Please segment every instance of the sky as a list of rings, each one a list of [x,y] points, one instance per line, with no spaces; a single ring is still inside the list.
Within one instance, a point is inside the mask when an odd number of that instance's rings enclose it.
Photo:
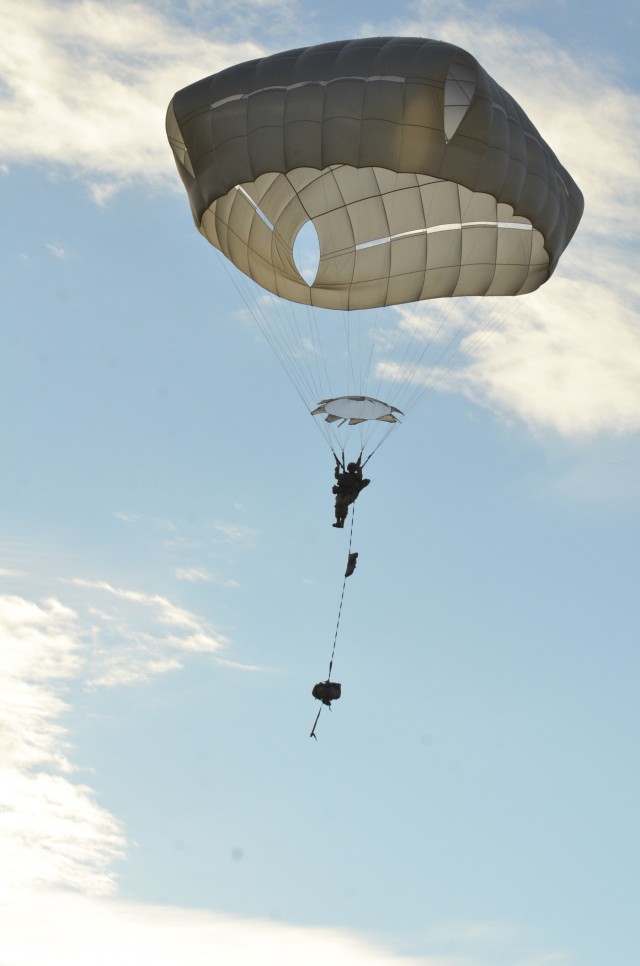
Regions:
[[[640,285],[637,274],[640,173],[639,11],[632,3],[523,2],[307,3],[246,0],[226,8],[199,1],[149,3],[0,0],[0,161],[2,310],[0,320],[0,966],[301,964],[433,966],[633,966],[637,963],[639,738],[637,710],[640,534]],[[251,312],[220,256],[196,231],[164,132],[165,109],[176,90],[230,65],[289,48],[338,39],[387,35],[434,37],[467,48],[520,103],[585,194],[585,215],[552,280],[452,355],[435,388],[390,437],[366,469],[373,482],[359,500],[353,538],[359,565],[346,584],[334,669],[344,694],[308,737],[317,709],[310,688],[327,675],[350,532],[332,529],[333,457],[254,322]]]

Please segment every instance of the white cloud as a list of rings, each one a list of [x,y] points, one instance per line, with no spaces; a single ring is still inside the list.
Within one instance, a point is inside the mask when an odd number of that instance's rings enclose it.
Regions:
[[[204,533],[202,523],[190,524],[182,520],[179,524],[167,519],[131,513],[117,512],[113,516],[136,531],[167,555],[177,581],[193,583],[205,582],[228,588],[238,588],[241,584],[236,580],[221,574],[219,568],[230,566],[227,543],[232,542],[243,548],[254,546],[256,531],[247,526],[218,520],[209,526],[224,538],[212,541],[210,533]],[[208,563],[213,559],[215,565],[216,557],[218,566],[211,570]],[[235,504],[236,511],[244,512],[244,508]],[[180,566],[176,566],[177,559],[185,562]],[[193,563],[199,559],[207,563]]]
[[[6,904],[2,941],[3,955],[12,966],[41,966],[45,949],[47,966],[111,966],[116,962],[121,966],[174,966],[178,962],[187,962],[192,966],[248,966],[258,963],[262,966],[323,966],[329,961],[335,966],[457,966],[455,958],[402,956],[371,941],[343,930],[298,926],[255,919],[241,919],[205,910],[187,910],[170,906],[155,906],[89,898],[76,895],[44,891],[32,895],[28,902],[17,900]]]
[[[416,337],[419,341],[439,345],[446,344],[455,333],[464,332],[473,326],[473,315],[467,307],[471,301],[477,308],[479,300],[443,300],[439,299],[429,302],[429,312],[424,312],[421,305],[399,306],[397,310],[399,317],[398,328],[411,338]]]
[[[228,588],[238,588],[240,585],[238,581],[227,578],[223,578],[211,572],[206,567],[192,567],[188,568],[176,568],[175,575],[178,580],[194,583],[201,582],[206,582],[218,584]]]
[[[0,596],[0,737],[0,959],[15,966],[71,966],[152,963],[157,966],[187,959],[192,966],[212,963],[212,955],[219,966],[256,962],[286,964],[331,962],[388,966],[413,962],[345,931],[304,927],[224,916],[207,910],[189,910],[130,903],[103,898],[116,892],[113,863],[123,855],[125,840],[118,820],[97,804],[89,786],[73,782],[74,769],[69,758],[69,736],[61,721],[69,710],[58,691],[86,671],[85,659],[93,661],[91,637],[85,634],[78,613],[53,598],[39,603],[15,596]],[[192,618],[160,597],[119,590],[103,582],[78,581],[76,585],[157,609],[170,625],[192,627]]]
[[[104,581],[92,581],[80,578],[75,578],[69,581],[73,585],[94,589],[101,590],[127,601],[131,601],[145,605],[154,611],[159,622],[181,628],[185,628],[192,631],[201,629],[201,625],[198,619],[187,611],[178,607],[166,598],[156,594],[145,594],[141,592],[116,588]],[[213,649],[217,650],[220,645],[216,644]]]
[[[81,672],[83,646],[76,614],[53,598],[38,604],[19,597],[4,595],[0,597],[0,690],[3,696],[0,706],[0,903],[35,884],[59,884],[80,889],[91,894],[109,894],[115,886],[111,863],[122,851],[124,841],[118,822],[96,803],[90,788],[73,782],[66,728],[60,723],[69,709],[59,693],[63,685]]]
[[[110,3],[87,0],[64,2],[5,0],[0,9],[0,71],[4,79],[0,99],[0,126],[3,131],[3,162],[42,161],[61,165],[91,181],[96,200],[104,201],[112,191],[134,179],[144,179],[146,184],[178,184],[164,130],[164,117],[169,100],[178,89],[229,64],[257,56],[261,51],[249,41],[226,43],[220,36],[214,41],[173,21],[150,5],[127,2]]]
[[[140,519],[138,515],[132,514],[126,514],[117,510],[114,514],[115,518],[122,522],[132,525],[137,523]]]
[[[227,641],[208,627],[201,619],[163,596],[118,588],[106,582],[78,579],[66,583],[81,599],[75,610],[53,597],[39,603],[14,595],[0,595],[0,860],[0,900],[32,885],[64,885],[91,894],[110,894],[116,887],[111,863],[122,855],[125,842],[118,821],[96,803],[91,788],[73,780],[75,769],[70,758],[71,743],[63,720],[70,710],[63,695],[72,680],[91,686],[129,685],[181,667],[186,653],[208,654],[224,667],[256,672],[264,669],[218,656]]]
[[[464,393],[476,402],[508,417],[516,416],[537,432],[549,428],[566,437],[583,438],[599,433],[626,434],[640,431],[640,339],[636,312],[620,290],[602,288],[596,280],[578,280],[559,277],[533,295],[510,300],[509,314],[492,319],[490,308],[484,319],[476,317],[478,331],[468,334],[459,326],[461,338],[441,358],[437,337],[431,341],[423,364],[411,369],[392,363],[378,366],[378,374],[388,380],[412,381],[420,393],[437,389]],[[425,315],[424,333],[428,336],[436,324]],[[461,357],[466,359],[466,366],[456,368]],[[414,356],[420,351],[419,340]]]
[[[239,662],[223,658],[216,659],[216,663],[234,670],[241,670],[255,672],[265,672],[269,669],[260,665],[256,665]]]
[[[187,959],[190,964],[239,964],[259,961],[264,964],[319,963],[329,957],[336,963],[394,965],[401,958],[367,940],[343,931],[304,927],[224,916],[207,910],[192,910],[121,902],[103,898],[115,892],[114,861],[122,857],[125,842],[119,822],[96,803],[91,788],[73,782],[67,732],[60,722],[69,709],[57,691],[84,671],[83,652],[90,654],[77,613],[52,598],[40,604],[19,597],[0,596],[0,736],[0,958],[13,966],[74,966],[90,962],[97,965],[152,963],[157,966]],[[137,601],[142,596],[101,584],[99,589]],[[169,622],[183,624],[185,619],[161,604]]]
[[[427,931],[426,936],[430,942],[442,944],[481,944],[489,946],[504,946],[513,942],[517,937],[517,931],[513,925],[496,922],[461,922],[456,921],[438,924]]]
[[[133,528],[136,528],[147,533],[160,534],[164,536],[168,534],[180,541],[180,533],[179,526],[174,522],[165,518],[148,516],[132,513],[127,513],[116,511],[114,514],[115,518]]]
[[[552,290],[543,289],[535,298],[531,297],[508,326],[496,332],[473,352],[470,364],[460,377],[457,384],[473,398],[503,412],[513,412],[534,429],[552,428],[566,437],[582,437],[601,432],[621,434],[640,431],[640,336],[637,325],[637,314],[621,298],[621,292],[602,290],[597,282],[579,282],[558,278]]]
[[[217,578],[205,568],[199,567],[193,567],[191,568],[177,568],[175,574],[177,579],[190,582],[215,582]]]
[[[551,429],[568,437],[582,437],[599,433],[628,433],[640,430],[640,330],[637,325],[640,303],[637,264],[639,235],[637,213],[640,200],[640,95],[620,86],[603,59],[571,54],[542,32],[516,28],[491,13],[477,12],[467,5],[426,2],[419,4],[417,18],[393,24],[398,33],[425,34],[425,24],[438,23],[438,37],[468,48],[500,83],[515,96],[573,176],[585,195],[586,211],[576,235],[564,255],[555,276],[534,295],[513,299],[508,318],[497,325],[495,333],[486,339],[466,338],[469,367],[448,372],[449,356],[431,371],[418,370],[411,375],[414,381],[466,394],[508,417],[517,416],[536,430]],[[424,338],[438,336],[431,326]],[[422,310],[428,320],[430,308],[426,303]]]
[[[156,966],[187,960],[193,966],[215,962],[220,966],[259,962],[265,966],[325,962],[391,966],[419,961],[396,955],[373,942],[347,932],[223,916],[210,911],[129,903],[105,898],[116,891],[113,863],[123,855],[125,840],[118,819],[97,804],[91,788],[73,781],[74,768],[69,758],[69,735],[61,722],[69,709],[58,693],[68,682],[86,672],[84,657],[92,652],[77,613],[53,598],[39,604],[16,596],[0,596],[0,781],[0,959],[14,966],[72,966],[152,963]],[[152,606],[157,598],[125,592],[100,583],[99,590]],[[158,605],[170,623],[185,624],[183,613],[162,603]],[[444,961],[433,959],[420,962],[444,966]]]
[[[458,925],[446,926],[447,952],[433,952],[415,956],[398,953],[385,944],[343,929],[305,926],[265,920],[234,917],[209,910],[150,905],[40,889],[27,898],[16,897],[4,904],[3,953],[12,966],[41,966],[45,949],[47,966],[111,966],[115,961],[121,966],[175,966],[175,962],[187,962],[192,966],[290,966],[323,966],[328,962],[336,966],[483,966],[489,961],[530,966],[562,966],[572,961],[569,952],[547,951],[531,954],[522,951],[522,944],[501,934],[512,929],[491,924]],[[427,940],[427,948],[437,947],[442,939]]]
[[[46,247],[51,254],[56,258],[62,260],[67,260],[70,256],[68,250],[64,246],[57,242],[53,242],[51,243],[46,243]]]
[[[74,578],[67,583],[84,590],[84,603],[89,606],[93,621],[92,672],[87,682],[93,686],[118,686],[144,682],[157,675],[181,668],[185,654],[194,653],[217,655],[229,642],[224,636],[216,632],[200,618],[161,595],[117,588],[107,582]]]
[[[218,520],[213,523],[213,528],[225,537],[229,541],[245,545],[252,545],[254,541],[256,534],[255,530],[246,525],[240,524],[235,524]]]
[[[401,955],[379,941],[344,930],[236,917],[207,910],[150,905],[115,900],[114,862],[122,857],[126,843],[119,820],[98,805],[91,787],[73,781],[75,770],[70,757],[70,735],[62,722],[69,709],[60,693],[74,679],[83,679],[94,660],[96,641],[76,611],[53,597],[38,603],[19,596],[0,595],[0,737],[0,953],[11,966],[40,966],[45,956],[48,966],[71,966],[151,963],[162,966],[187,958],[191,966],[262,964],[284,966],[325,963],[376,966],[481,966],[497,950],[506,961],[538,966],[566,961],[559,952],[525,958],[511,955],[519,944],[515,931],[493,923],[451,924],[425,937],[425,947],[433,951],[417,956]],[[170,627],[194,629],[199,622],[191,615],[159,595],[123,590],[105,582],[79,580],[70,587],[149,609]],[[108,623],[109,611],[93,615]]]

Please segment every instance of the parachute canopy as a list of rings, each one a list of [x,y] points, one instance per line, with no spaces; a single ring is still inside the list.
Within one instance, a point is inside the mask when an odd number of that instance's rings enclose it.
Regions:
[[[331,399],[322,399],[317,408],[312,411],[312,415],[326,414],[326,421],[331,423],[340,420],[352,425],[372,420],[389,423],[399,422],[394,414],[404,415],[398,408],[368,396],[344,396]]]
[[[576,229],[583,210],[582,193],[515,100],[464,49],[440,41],[400,37],[341,41],[293,50],[233,66],[177,92],[167,110],[167,132],[199,231],[243,272],[266,289],[289,300],[334,309],[361,309],[450,296],[519,294],[533,291],[548,279]],[[300,229],[311,221],[317,233],[321,256],[315,280],[309,285],[299,271],[292,251]]]

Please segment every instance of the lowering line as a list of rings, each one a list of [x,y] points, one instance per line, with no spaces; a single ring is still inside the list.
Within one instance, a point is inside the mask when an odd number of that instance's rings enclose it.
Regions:
[[[333,642],[326,683],[330,682],[334,659],[339,628],[340,624],[342,610],[349,567],[352,557],[351,551],[353,530],[355,515],[355,501],[352,505],[351,525],[350,529],[348,553],[348,565],[344,576]],[[321,704],[309,736],[317,740],[315,730],[323,708],[323,704]]]

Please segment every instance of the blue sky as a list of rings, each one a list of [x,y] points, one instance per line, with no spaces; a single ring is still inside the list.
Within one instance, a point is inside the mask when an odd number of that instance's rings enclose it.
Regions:
[[[0,964],[8,966],[50,963],[147,964],[384,964],[390,966],[632,966],[637,962],[638,638],[640,359],[638,256],[639,129],[638,12],[626,3],[369,4],[241,3],[222,13],[209,3],[3,3],[0,7],[1,244],[0,472]],[[347,584],[335,668],[344,698],[320,719],[317,744],[308,738],[317,708],[310,687],[327,674],[349,534],[332,530],[332,457],[256,327],[216,253],[196,232],[164,133],[164,112],[175,90],[233,63],[311,42],[385,34],[430,36],[466,47],[517,98],[585,193],[585,217],[551,282],[517,306],[453,368],[370,462],[372,484],[359,500],[354,537],[359,567]]]

